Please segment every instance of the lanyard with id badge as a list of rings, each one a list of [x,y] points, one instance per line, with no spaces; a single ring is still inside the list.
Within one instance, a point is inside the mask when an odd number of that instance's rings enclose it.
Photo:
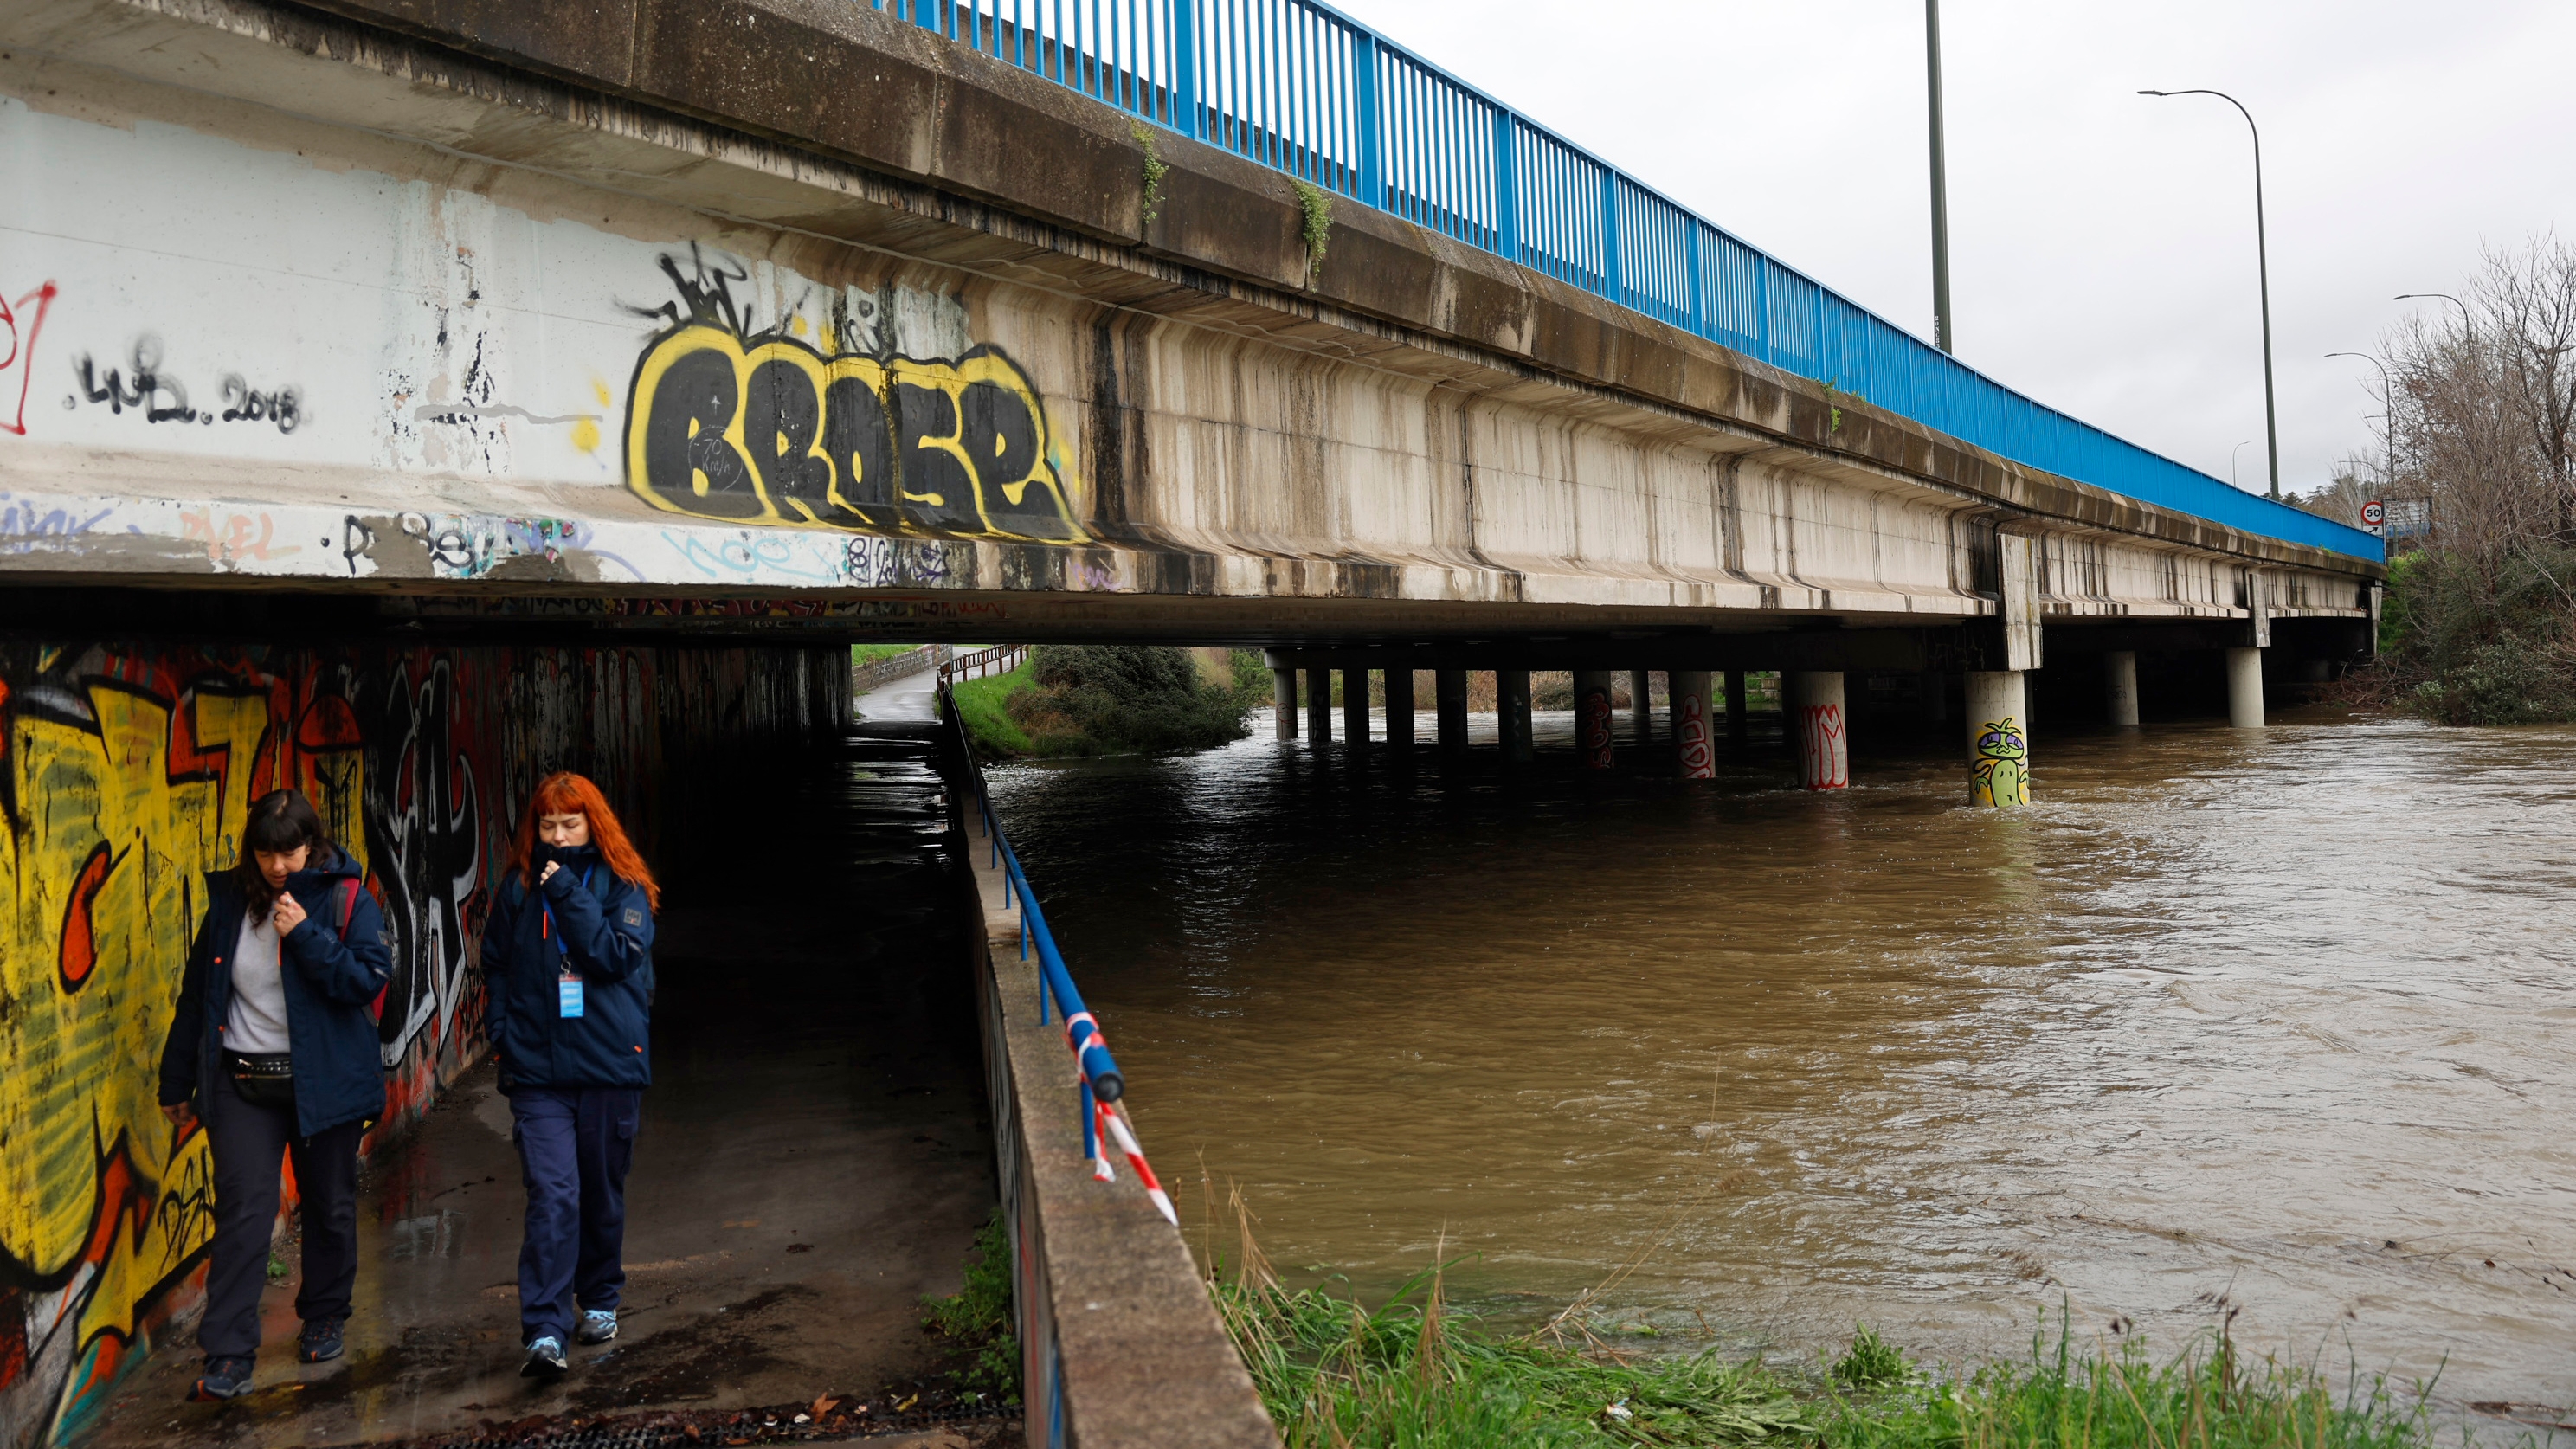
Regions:
[[[569,963],[569,949],[555,925],[549,904],[541,896],[540,901],[543,918],[540,937],[550,936],[557,944],[561,966],[558,984],[558,1014],[561,1019],[581,1018],[585,1015],[584,983]],[[592,870],[586,868],[581,880],[582,887],[587,890]]]

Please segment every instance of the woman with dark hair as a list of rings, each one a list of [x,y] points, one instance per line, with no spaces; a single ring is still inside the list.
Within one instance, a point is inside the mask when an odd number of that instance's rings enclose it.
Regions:
[[[528,1200],[519,1270],[525,1376],[552,1378],[568,1371],[567,1343],[604,1344],[615,1337],[623,1277],[624,1186],[640,1118],[641,1090],[650,1084],[648,1030],[653,984],[651,954],[659,887],[595,784],[579,774],[559,772],[542,780],[531,796],[482,937],[489,1029],[512,1114]]]
[[[280,1159],[290,1157],[302,1202],[302,1280],[297,1300],[300,1360],[317,1363],[339,1356],[357,1268],[355,1224],[359,1139],[384,1110],[378,1031],[371,1007],[391,972],[381,913],[362,883],[362,868],[332,842],[310,803],[294,790],[279,790],[252,802],[236,868],[209,874],[208,910],[186,965],[160,1068],[159,1100],[165,1116],[182,1130],[202,1116],[213,1156],[216,1218],[199,1339],[205,1368],[190,1397],[227,1400],[248,1389],[260,1340],[259,1304],[281,1192]]]

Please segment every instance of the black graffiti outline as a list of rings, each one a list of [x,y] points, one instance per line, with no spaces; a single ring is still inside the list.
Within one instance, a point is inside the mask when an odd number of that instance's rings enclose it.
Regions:
[[[217,385],[227,404],[221,411],[192,407],[184,381],[163,373],[162,343],[156,334],[144,333],[133,340],[124,372],[110,366],[101,376],[91,355],[85,352],[72,361],[80,395],[93,404],[105,403],[115,415],[138,410],[148,423],[198,423],[210,426],[219,421],[266,421],[283,434],[292,434],[304,421],[302,390],[291,385],[264,392],[254,389],[240,373],[227,373]]]
[[[379,1031],[385,1064],[398,1065],[420,1031],[434,1019],[451,1024],[468,963],[465,911],[480,889],[482,834],[479,792],[471,762],[453,742],[454,682],[448,659],[432,660],[423,683],[413,689],[409,667],[398,667],[388,682],[375,730],[368,732],[363,814],[374,874],[381,886],[384,910],[396,943],[393,979],[389,982]]]
[[[203,415],[189,405],[185,385],[175,378],[160,377],[161,343],[158,337],[148,333],[138,336],[131,345],[128,370],[132,382],[126,383],[115,368],[107,369],[103,385],[95,379],[92,356],[85,351],[73,363],[84,396],[93,404],[105,402],[114,414],[121,415],[129,409],[142,411],[148,423],[197,422]],[[165,404],[158,400],[166,390],[171,400]]]

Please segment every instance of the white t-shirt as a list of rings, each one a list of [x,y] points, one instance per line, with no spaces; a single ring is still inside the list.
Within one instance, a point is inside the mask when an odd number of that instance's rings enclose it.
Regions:
[[[286,1005],[281,976],[280,940],[268,913],[246,913],[234,956],[231,992],[223,1044],[230,1051],[250,1055],[286,1053],[291,1050]]]

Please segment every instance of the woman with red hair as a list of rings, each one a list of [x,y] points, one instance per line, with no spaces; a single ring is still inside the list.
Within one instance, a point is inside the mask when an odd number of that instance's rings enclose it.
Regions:
[[[519,1270],[525,1376],[554,1378],[568,1371],[567,1344],[602,1345],[615,1337],[623,1274],[624,1187],[640,1117],[641,1090],[650,1083],[648,1028],[653,986],[651,955],[659,887],[596,785],[577,773],[559,772],[542,779],[531,796],[482,937],[490,1032],[511,1111],[528,1200]]]

